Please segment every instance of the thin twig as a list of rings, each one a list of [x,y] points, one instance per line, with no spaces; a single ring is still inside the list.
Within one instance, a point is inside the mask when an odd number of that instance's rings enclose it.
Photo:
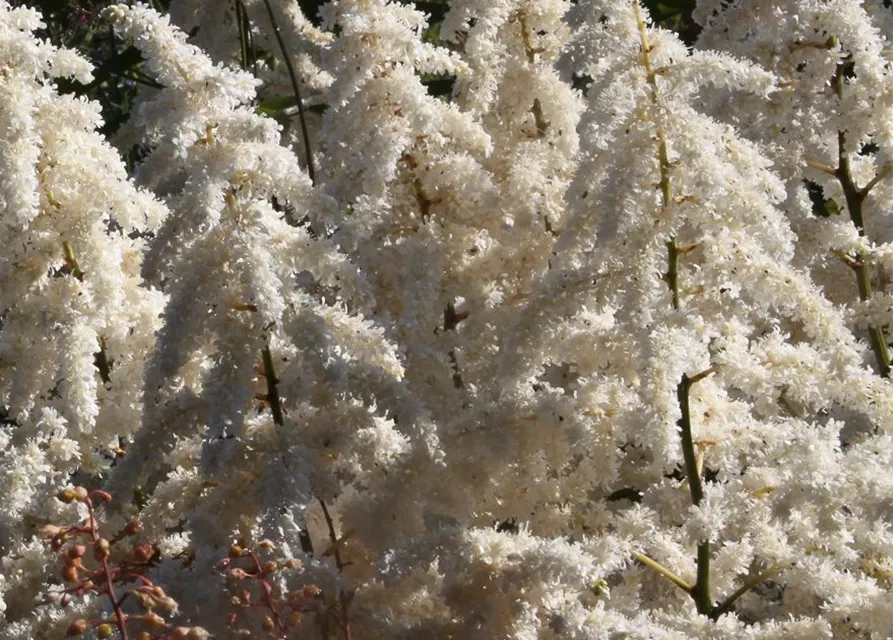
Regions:
[[[834,177],[836,177],[837,173],[836,169],[826,164],[816,161],[811,160],[807,160],[806,164],[809,167],[818,170]]]
[[[778,574],[781,571],[790,566],[786,563],[779,563],[756,575],[749,578],[736,590],[721,603],[714,608],[710,615],[711,619],[716,620],[729,611],[737,600],[752,589]]]
[[[110,383],[111,364],[107,355],[105,339],[100,336],[99,339],[100,350],[94,354],[94,363],[100,375],[100,377],[104,385]],[[81,269],[71,246],[69,242],[63,241],[62,245],[65,260],[65,264],[71,275],[79,281],[83,281],[85,274]]]
[[[311,182],[315,184],[315,171],[310,143],[309,133],[302,98],[296,73],[277,24],[272,7],[269,0],[264,0],[265,5],[271,22],[273,31],[282,53],[283,58],[287,68],[295,95],[302,132],[307,170]]]
[[[639,1],[635,0],[633,4],[636,20],[640,35],[643,65],[645,69],[647,82],[651,88],[651,99],[652,105],[657,106],[658,102],[657,72],[653,67],[650,54],[651,50],[646,26],[642,17]],[[673,201],[670,173],[671,164],[668,153],[666,133],[663,126],[658,126],[658,154],[660,173],[660,180],[657,185],[660,189],[662,198],[662,211],[666,212]],[[673,309],[678,310],[681,305],[680,301],[678,279],[678,259],[680,254],[676,245],[676,238],[672,237],[666,244],[668,255],[668,267],[664,277],[671,292]]]
[[[276,377],[272,356],[268,344],[261,349],[267,389],[267,400],[270,405],[274,421],[277,426],[284,426],[284,418],[278,391],[278,380]]]
[[[686,475],[692,502],[696,507],[703,501],[703,486],[701,477],[698,471],[697,459],[692,434],[692,426],[689,401],[689,391],[694,384],[712,374],[716,369],[710,368],[691,377],[684,374],[677,388],[677,398],[681,412],[681,416],[677,424],[680,428]],[[710,595],[709,571],[710,559],[710,542],[703,541],[698,544],[697,553],[697,578],[691,594],[696,604],[699,613],[707,615],[712,611],[713,606]]]
[[[665,577],[688,593],[692,593],[693,585],[689,583],[662,565],[643,553],[635,552],[631,556],[639,562],[653,569]]]
[[[335,560],[339,573],[343,573],[343,570],[346,565],[341,558],[340,547],[342,543],[343,539],[339,539],[335,531],[334,524],[326,504],[322,499],[318,499],[322,509],[327,526]],[[344,632],[345,640],[352,640],[352,635],[349,617],[349,597],[345,591],[341,589],[339,595],[341,606],[342,628]]]
[[[885,165],[875,175],[860,191],[863,198],[867,197],[870,192],[877,184],[891,173],[891,165]]]
[[[111,603],[122,640],[128,640],[128,635],[126,617],[121,607],[121,601],[116,598],[112,573],[108,560],[108,555],[104,553],[99,560],[103,570],[103,576],[106,582],[107,594]],[[95,545],[99,541],[101,537],[97,529],[94,507],[91,497],[89,495],[85,501],[84,501],[88,509],[90,528],[90,535]]]
[[[248,47],[247,43],[248,37],[247,33],[248,29],[247,15],[243,3],[239,0],[235,0],[236,21],[239,35],[240,49],[240,65],[243,70],[247,70],[249,65],[248,58]]]

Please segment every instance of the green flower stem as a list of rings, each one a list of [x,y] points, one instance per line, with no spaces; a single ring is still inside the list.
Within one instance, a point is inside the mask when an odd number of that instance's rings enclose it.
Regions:
[[[296,73],[275,19],[274,13],[269,0],[263,0],[270,19],[274,35],[279,45],[285,63],[287,68],[295,95],[304,144],[305,158],[307,169],[311,182],[315,184],[315,171],[310,143],[309,133],[302,99],[299,85]]]
[[[261,350],[262,360],[264,373],[267,389],[267,394],[261,397],[270,405],[274,421],[277,426],[284,426],[284,419],[278,389],[278,379],[276,375],[272,356],[269,346],[268,338],[265,337],[266,344]],[[234,310],[256,313],[258,308],[253,304],[238,303],[233,305]],[[271,323],[265,330],[265,332],[275,326],[275,323]]]
[[[521,34],[526,57],[528,62],[531,66],[535,64],[536,60],[536,54],[542,51],[532,46],[530,31],[523,11],[518,14],[518,21],[521,27]],[[538,138],[544,137],[549,124],[545,119],[540,99],[538,97],[534,99],[533,106],[531,111],[534,116]]]
[[[692,592],[693,586],[689,583],[659,563],[643,553],[635,552],[631,555],[635,560],[653,569],[665,577],[688,593]]]
[[[271,352],[268,343],[261,350],[263,368],[267,389],[267,393],[264,399],[269,403],[274,421],[278,428],[284,426],[284,418],[278,388],[278,382]],[[314,554],[313,544],[308,531],[305,526],[299,532],[299,539],[303,553]],[[257,308],[253,305],[237,305],[237,310],[256,312]]]
[[[891,363],[885,335],[881,327],[869,326],[869,340],[882,377],[890,377]],[[859,290],[860,300],[865,301],[872,299],[872,291],[868,264],[864,255],[859,255],[857,262],[853,267],[857,277],[857,282]]]
[[[736,601],[749,591],[769,579],[773,577],[783,570],[790,566],[786,563],[779,563],[756,575],[749,578],[735,591],[730,595],[721,603],[712,609],[710,617],[714,620],[729,612]]]
[[[661,192],[662,202],[662,213],[666,213],[672,201],[672,188],[670,176],[671,163],[669,157],[665,130],[661,125],[658,129],[658,155],[660,171],[660,179],[657,185]],[[656,78],[659,72],[654,69],[650,55],[652,49],[648,38],[646,26],[642,17],[641,10],[638,0],[634,0],[633,6],[640,35],[643,65],[646,71],[646,78],[651,90],[651,102],[656,107],[658,90]],[[672,296],[672,303],[674,310],[678,310],[680,306],[678,279],[678,261],[680,254],[676,244],[676,238],[672,237],[666,244],[668,251],[668,268],[663,277],[667,283]]]
[[[692,377],[683,374],[681,381],[677,386],[677,397],[682,414],[677,424],[680,428],[686,475],[693,504],[698,506],[703,498],[703,484],[698,468],[697,457],[693,441],[689,397],[690,388],[699,381],[712,374],[716,369],[711,368]],[[704,541],[699,543],[697,550],[697,580],[690,593],[696,604],[698,612],[708,616],[714,610],[710,595],[709,569],[710,565],[710,542]]]
[[[345,536],[339,539],[335,531],[334,523],[326,504],[323,500],[318,498],[327,525],[336,566],[339,572],[342,573],[346,564],[343,560],[339,549]],[[342,588],[339,593],[339,598],[341,606],[339,623],[344,636],[344,640],[352,640],[349,611],[350,597]]]
[[[278,384],[279,380],[276,376],[272,355],[268,344],[261,349],[265,380],[266,380],[267,391],[266,400],[270,405],[274,423],[279,427],[284,426],[284,417],[281,406],[281,402],[278,391]],[[313,545],[307,528],[303,527],[299,532],[299,538],[301,546],[303,552],[310,554],[314,553]]]
[[[679,251],[674,238],[666,243],[668,254],[668,270],[663,276],[671,292],[672,298],[672,303],[674,310],[678,310],[680,306],[678,278],[678,263]]]
[[[100,375],[100,377],[104,385],[110,383],[111,363],[107,355],[105,339],[99,335],[100,350],[94,354],[94,363]],[[81,269],[69,242],[63,240],[62,244],[65,264],[71,275],[79,281],[83,281],[85,274]]]
[[[846,150],[846,132],[839,129],[837,133],[838,149],[838,166],[833,169],[833,174],[841,185],[850,217],[860,236],[865,237],[864,214],[863,203],[873,187],[889,173],[889,166],[883,169],[862,189],[857,186],[853,177],[850,157]],[[886,378],[890,377],[891,369],[891,361],[886,338],[882,327],[869,326],[869,340],[881,375]],[[860,253],[856,257],[853,268],[857,278],[860,300],[865,301],[871,300],[872,296],[871,278],[868,257]],[[837,64],[833,84],[837,97],[842,100],[846,83],[845,73],[850,61],[843,59]],[[829,40],[829,47],[834,50],[839,44],[835,37]]]
[[[99,336],[100,350],[94,354],[94,364],[96,367],[104,384],[110,383],[111,363],[107,355],[105,337]]]
[[[243,70],[247,70],[249,65],[248,42],[249,32],[249,27],[247,17],[244,6],[241,0],[236,0],[235,4],[236,14],[236,20],[239,34],[240,48],[240,65]]]
[[[278,390],[278,380],[276,376],[272,356],[268,345],[263,347],[261,351],[267,388],[267,401],[269,402],[275,424],[280,427],[284,425],[284,420]]]
[[[78,262],[68,241],[63,241],[62,245],[66,266],[69,270],[72,276],[79,281],[83,281],[84,273],[80,268]]]
[[[543,112],[542,105],[539,98],[535,98],[533,103],[532,112],[534,116],[537,132],[537,136],[541,138],[545,137],[547,128],[548,128],[549,124],[545,119]]]

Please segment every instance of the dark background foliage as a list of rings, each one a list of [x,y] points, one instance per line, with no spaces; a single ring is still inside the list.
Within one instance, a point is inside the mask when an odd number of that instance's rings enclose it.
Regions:
[[[58,86],[63,93],[73,93],[100,102],[105,122],[101,132],[106,135],[112,135],[127,118],[138,85],[158,86],[140,70],[142,59],[138,51],[127,43],[116,39],[109,26],[100,19],[101,10],[114,2],[107,0],[13,0],[12,5],[26,4],[41,11],[46,26],[42,35],[57,45],[76,49],[91,60],[95,66],[94,80],[86,85],[69,81],[61,81]],[[690,46],[697,37],[698,27],[690,18],[696,0],[643,0],[658,25],[677,31]],[[429,27],[425,35],[426,41],[439,42],[440,25],[449,7],[448,0],[418,0],[413,4],[430,16]],[[271,96],[257,107],[275,118],[294,104],[293,96]],[[422,80],[431,94],[448,98],[452,91],[452,77],[423,76]],[[318,22],[318,9],[329,0],[297,0],[305,14]],[[170,0],[151,0],[152,6],[161,11],[166,10]],[[126,159],[130,163],[135,158],[131,152]],[[411,0],[395,0],[406,4]],[[257,57],[265,52],[254,52]],[[580,81],[581,88],[586,84]]]

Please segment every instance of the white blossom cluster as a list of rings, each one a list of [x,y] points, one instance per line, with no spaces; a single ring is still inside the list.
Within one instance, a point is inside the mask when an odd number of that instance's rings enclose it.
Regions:
[[[108,616],[120,607],[94,595],[61,607],[45,597],[66,587],[41,528],[83,520],[85,512],[54,497],[72,485],[104,490],[114,497],[96,515],[113,530],[137,518],[157,553],[147,575],[177,602],[177,618],[218,638],[263,637],[265,600],[232,623],[234,589],[219,570],[233,545],[269,540],[282,569],[270,572],[268,597],[309,594],[281,638],[855,640],[893,638],[893,384],[893,7],[880,0],[698,0],[693,16],[702,28],[693,47],[654,23],[638,0],[453,0],[436,26],[420,5],[390,0],[330,0],[312,17],[287,0],[173,0],[167,16],[144,4],[110,6],[103,16],[120,39],[139,50],[151,86],[140,87],[128,121],[112,140],[102,138],[100,105],[59,91],[59,79],[91,80],[91,65],[77,54],[39,39],[40,13],[0,1],[0,638],[63,638],[74,619]],[[295,98],[285,121],[269,118],[259,104],[283,94]],[[446,96],[429,91],[431,78],[453,82]],[[137,146],[140,160],[128,171],[121,153]],[[246,65],[246,38],[265,55]]]

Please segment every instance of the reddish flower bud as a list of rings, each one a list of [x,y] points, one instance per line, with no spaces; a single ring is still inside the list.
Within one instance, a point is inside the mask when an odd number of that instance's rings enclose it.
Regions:
[[[125,526],[125,535],[132,536],[138,533],[143,530],[143,525],[142,521],[138,520],[132,520]]]
[[[148,562],[152,558],[154,554],[154,550],[152,546],[148,543],[144,543],[137,546],[134,551],[134,556],[137,561],[142,562]]]
[[[79,636],[86,632],[89,628],[89,624],[86,620],[82,619],[78,619],[73,622],[69,627],[66,634],[67,637]]]
[[[74,583],[79,581],[79,572],[77,567],[72,564],[69,564],[64,567],[61,575],[66,582],[70,582]]]
[[[159,627],[163,627],[167,624],[164,619],[159,615],[151,611],[140,617],[147,623],[152,626]]]

